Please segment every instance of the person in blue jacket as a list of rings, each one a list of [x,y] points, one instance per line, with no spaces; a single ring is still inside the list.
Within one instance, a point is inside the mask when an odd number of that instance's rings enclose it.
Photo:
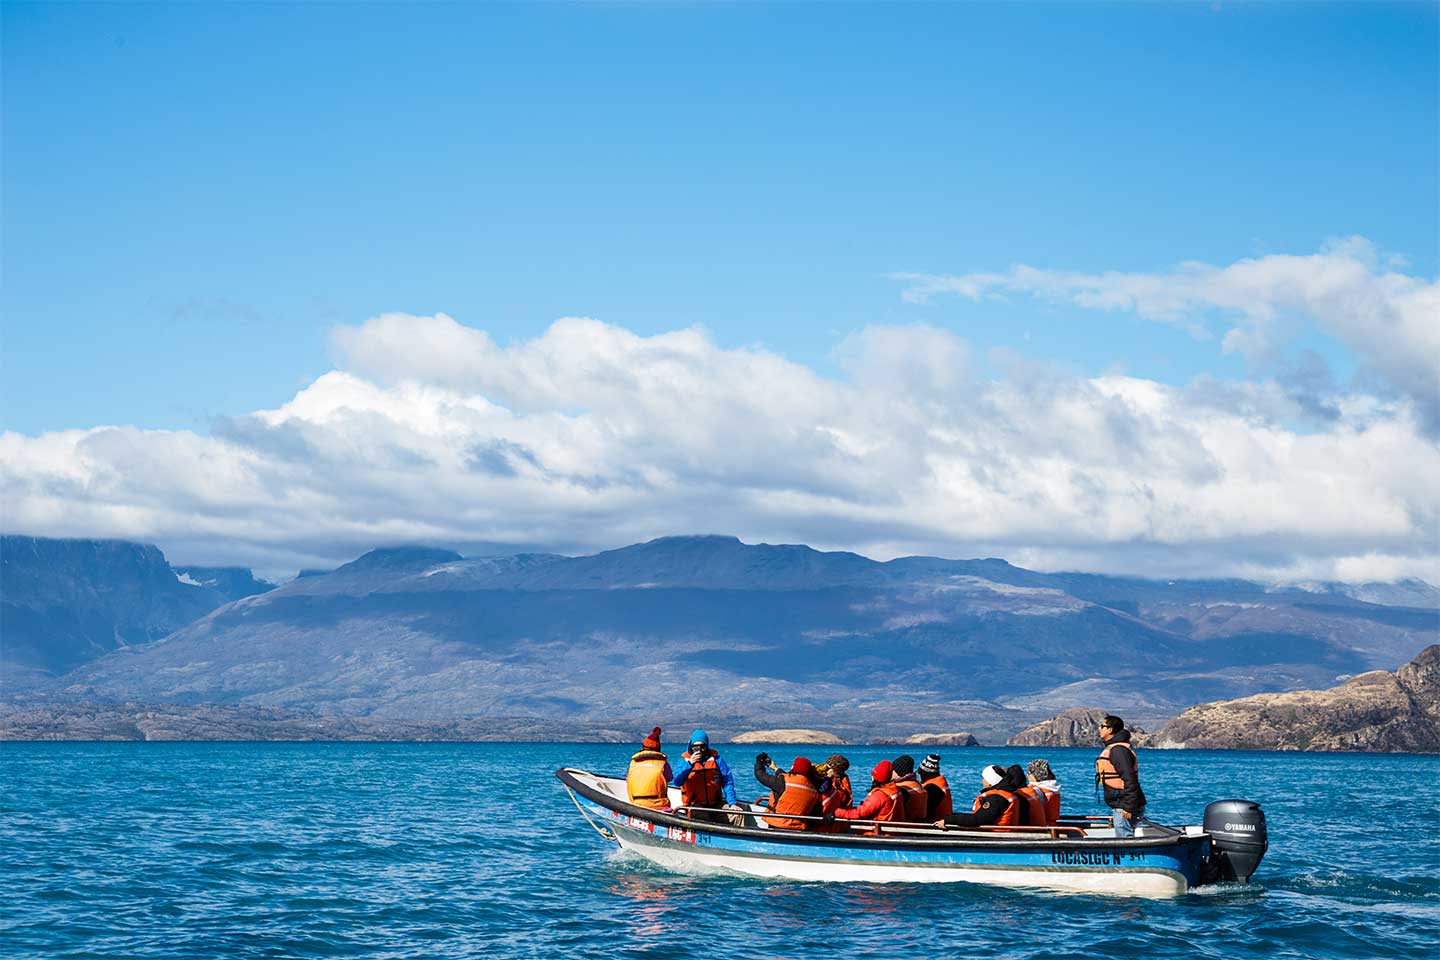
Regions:
[[[708,808],[720,811],[724,806],[737,806],[737,796],[732,771],[724,759],[710,747],[708,735],[702,728],[692,731],[688,752],[675,764],[671,785],[681,789],[681,805],[694,808]],[[725,814],[707,814],[691,810],[690,814],[693,818],[720,821]]]

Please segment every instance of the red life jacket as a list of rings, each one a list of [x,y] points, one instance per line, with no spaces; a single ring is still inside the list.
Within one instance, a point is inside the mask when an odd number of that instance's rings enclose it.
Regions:
[[[717,760],[718,754],[711,751],[703,762],[693,766],[681,786],[681,801],[684,806],[719,808],[724,805],[723,778],[719,770]]]
[[[984,798],[990,795],[998,795],[1006,801],[1007,805],[1001,815],[995,822],[994,826],[1019,826],[1019,803],[1016,794],[993,787],[982,791],[976,798],[971,812],[979,812]]]
[[[1031,784],[1016,791],[1024,805],[1022,809],[1022,820],[1026,825],[1035,826],[1046,826],[1048,818],[1045,799],[1041,791]]]
[[[806,775],[792,773],[784,773],[785,790],[777,799],[772,791],[770,798],[770,807],[775,814],[788,814],[793,816],[767,816],[763,818],[771,827],[802,830],[815,825],[814,821],[795,819],[794,816],[816,816],[820,807],[820,795],[818,790]]]
[[[627,789],[630,802],[639,806],[655,809],[670,809],[668,785],[664,772],[667,760],[666,755],[657,751],[643,750],[633,755],[627,773]]]
[[[1106,744],[1096,761],[1096,781],[1108,789],[1119,790],[1124,789],[1124,782],[1110,758],[1111,751],[1117,747],[1123,747],[1132,754],[1132,765],[1138,780],[1138,756],[1130,742],[1112,742]]]
[[[923,787],[916,781],[912,779],[904,779],[892,782],[900,791],[904,799],[904,813],[900,820],[905,822],[922,823],[926,821],[926,817],[928,805],[928,797]]]
[[[944,775],[938,774],[933,777],[924,781],[921,788],[927,788],[927,800],[929,787],[937,787],[943,794],[939,802],[934,809],[929,810],[925,818],[925,822],[930,822],[950,816],[953,812],[953,805],[951,793]]]
[[[879,791],[889,802],[877,813],[871,819],[878,823],[906,823],[906,811],[905,794],[896,782],[892,781],[875,786],[867,797],[866,803]],[[868,830],[865,835],[871,836],[880,834],[880,828],[876,826]]]
[[[1034,784],[1036,791],[1044,797],[1046,809],[1046,825],[1053,825],[1058,822],[1060,815],[1061,796],[1059,790],[1051,790],[1038,784]]]
[[[832,813],[840,809],[850,809],[853,805],[853,798],[852,787],[847,775],[843,774],[832,778],[830,792],[823,796],[821,810],[822,814]]]

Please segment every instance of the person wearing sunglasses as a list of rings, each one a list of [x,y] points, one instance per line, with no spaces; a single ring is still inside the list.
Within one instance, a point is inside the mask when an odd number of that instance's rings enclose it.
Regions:
[[[1105,746],[1096,761],[1096,785],[1103,789],[1103,801],[1113,810],[1112,821],[1116,837],[1132,837],[1136,826],[1144,817],[1146,798],[1140,786],[1138,775],[1138,759],[1129,733],[1120,717],[1108,714],[1101,722],[1098,733]]]

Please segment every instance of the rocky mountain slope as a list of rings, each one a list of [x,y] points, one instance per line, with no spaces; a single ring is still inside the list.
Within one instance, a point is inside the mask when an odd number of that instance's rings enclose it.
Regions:
[[[998,560],[899,559],[886,563],[798,546],[747,545],[728,537],[673,537],[577,559],[541,554],[469,559],[432,547],[376,550],[351,563],[218,608],[159,642],[117,651],[70,672],[60,689],[73,698],[182,703],[234,703],[326,715],[427,722],[450,718],[543,716],[578,724],[686,726],[702,720],[713,728],[822,728],[850,740],[963,728],[992,743],[1059,708],[1100,701],[1124,712],[1142,701],[1152,714],[1169,715],[1198,700],[1321,685],[1340,675],[1400,663],[1437,636],[1433,610],[1368,604],[1333,588],[1273,591],[1247,581],[1151,581],[1029,572]]]
[[[1258,695],[1231,701],[1201,704],[1184,711],[1152,738],[1151,746],[1176,748],[1440,753],[1440,645],[1431,645],[1395,672],[1379,671],[1367,672],[1331,689]]]
[[[1097,708],[1076,708],[1064,711],[1052,718],[1030,726],[1009,739],[1008,746],[1083,747],[1099,747],[1099,726],[1109,711]],[[1145,745],[1147,741],[1145,730],[1141,727],[1129,725],[1132,741],[1137,746]]]
[[[254,579],[250,571],[233,568],[187,568],[189,573],[175,571],[155,546],[112,540],[69,540],[7,535],[0,537],[0,675],[6,689],[54,675],[113,650],[158,639],[230,601],[268,590],[271,585]]]

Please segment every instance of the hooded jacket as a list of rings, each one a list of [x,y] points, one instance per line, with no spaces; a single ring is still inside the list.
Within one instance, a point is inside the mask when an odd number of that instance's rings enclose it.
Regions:
[[[1060,808],[1060,786],[1057,779],[1036,780],[1031,784],[1039,790],[1046,799],[1047,807],[1047,819],[1052,822],[1058,820]]]
[[[1130,749],[1112,750],[1109,755],[1110,762],[1123,783],[1123,787],[1118,789],[1107,786],[1103,788],[1104,803],[1113,809],[1123,810],[1137,816],[1142,814],[1146,805],[1146,798],[1139,784],[1130,732],[1122,728],[1106,743],[1106,747],[1124,743]]]
[[[709,748],[708,737],[705,741],[707,748],[707,759],[713,758],[722,781],[721,785],[724,801],[727,805],[738,805],[733,773],[725,760],[715,751]],[[674,775],[671,781],[671,786],[682,787],[694,768],[688,752],[674,764]]]

